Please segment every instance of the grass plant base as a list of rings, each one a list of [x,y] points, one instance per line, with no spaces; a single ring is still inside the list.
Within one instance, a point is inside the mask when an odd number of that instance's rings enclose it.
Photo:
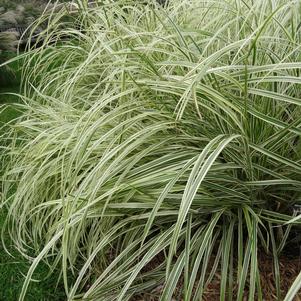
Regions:
[[[262,300],[267,301],[273,301],[278,300],[277,296],[277,292],[274,274],[274,268],[273,257],[265,255],[261,255],[265,253],[261,251],[258,260],[261,286],[262,288]],[[301,256],[284,256],[279,257],[279,263],[281,279],[280,290],[282,298],[286,295],[289,289],[298,275],[301,269]],[[206,286],[202,300],[205,301],[220,301],[220,293],[221,279],[222,277],[220,269],[215,274],[211,282]],[[132,298],[131,301],[159,301],[163,288],[162,284],[157,286],[149,292],[139,294]],[[228,298],[225,300],[230,300],[229,295],[236,301],[238,285],[234,285],[232,292],[227,292]],[[249,294],[248,287],[248,283],[243,294],[243,301],[248,300]],[[175,292],[172,301],[184,301],[184,299]],[[183,276],[178,284],[177,283],[179,293],[183,290]],[[301,301],[301,291],[292,299],[295,301]],[[208,267],[209,272],[214,262],[212,259]],[[258,295],[255,295],[254,300],[259,300]]]

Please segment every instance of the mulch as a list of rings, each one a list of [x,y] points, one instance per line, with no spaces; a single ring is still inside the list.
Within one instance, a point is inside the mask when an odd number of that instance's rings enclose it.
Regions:
[[[263,301],[273,301],[278,300],[276,294],[276,285],[273,272],[273,260],[271,256],[261,255],[258,258],[258,264],[260,272]],[[301,255],[298,257],[293,257],[283,256],[279,258],[279,262],[281,282],[280,285],[281,298],[284,298],[288,290],[300,272],[301,270]],[[221,278],[220,271],[217,271],[213,279],[206,289],[202,301],[220,301],[220,280]],[[131,301],[158,301],[164,285],[160,284],[156,288],[149,292],[135,296]],[[248,301],[248,282],[246,285],[243,300]],[[232,294],[233,300],[236,300],[236,296],[237,286],[234,285]],[[182,297],[178,297],[176,292],[173,301],[183,301]],[[295,298],[294,301],[301,301],[301,290]],[[181,279],[178,284],[179,292],[183,283],[183,279]],[[256,294],[254,301],[259,299]]]

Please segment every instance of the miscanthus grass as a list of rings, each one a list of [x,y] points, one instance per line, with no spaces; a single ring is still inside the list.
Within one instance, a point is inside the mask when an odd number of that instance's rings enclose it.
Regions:
[[[100,1],[92,5],[80,0],[60,12],[43,16],[39,22],[48,21],[48,28],[42,34],[42,46],[30,52],[23,76],[23,116],[11,123],[11,130],[1,135],[6,147],[2,157],[7,167],[2,178],[3,206],[8,207],[7,228],[17,249],[33,261],[26,277],[20,299],[24,300],[28,286],[40,261],[47,261],[51,269],[61,268],[67,300],[130,300],[135,294],[163,287],[158,299],[171,301],[176,291],[180,300],[200,300],[217,269],[221,273],[220,300],[242,300],[247,289],[249,300],[263,300],[259,277],[258,254],[263,251],[273,257],[277,300],[283,300],[280,285],[278,257],[290,242],[292,229],[300,230],[301,221],[295,209],[301,204],[301,92],[300,88],[301,50],[301,2],[284,0],[233,1],[172,0],[164,8],[155,2],[123,1]],[[292,300],[300,287],[301,281],[297,279],[284,300]],[[233,297],[233,287],[238,289]]]

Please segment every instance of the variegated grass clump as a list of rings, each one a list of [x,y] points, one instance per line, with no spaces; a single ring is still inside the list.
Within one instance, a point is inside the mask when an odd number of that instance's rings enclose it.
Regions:
[[[50,17],[49,28],[43,33],[44,44],[30,53],[23,77],[23,114],[1,138],[10,142],[3,158],[7,163],[2,183],[3,203],[9,210],[7,225],[16,246],[25,256],[36,255],[26,278],[20,300],[24,298],[35,268],[41,260],[47,261],[52,268],[61,267],[67,300],[129,300],[138,293],[164,286],[157,299],[172,300],[176,291],[178,300],[200,300],[217,269],[221,270],[220,300],[242,299],[247,288],[249,300],[262,300],[257,256],[259,251],[273,256],[277,301],[284,298],[280,288],[278,257],[288,242],[292,228],[300,229],[300,220],[294,211],[295,205],[300,205],[301,179],[301,108],[300,1],[275,0],[245,1],[225,0],[221,1],[173,0],[164,8],[155,2],[121,1],[100,1],[89,7],[84,1],[77,2],[77,11],[63,11]],[[285,300],[291,300],[301,285],[297,278]],[[74,21],[63,24],[66,13]],[[233,288],[237,283],[237,291],[234,299]]]

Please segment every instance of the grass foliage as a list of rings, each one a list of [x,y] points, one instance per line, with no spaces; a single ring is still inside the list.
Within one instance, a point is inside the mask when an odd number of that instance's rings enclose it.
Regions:
[[[295,209],[300,204],[301,180],[301,102],[300,1],[276,0],[241,1],[229,0],[218,1],[173,0],[164,9],[155,2],[121,1],[101,1],[91,8],[80,0],[78,13],[67,11],[50,16],[49,28],[45,31],[43,45],[29,54],[23,78],[23,115],[1,136],[9,145],[1,158],[7,161],[2,183],[3,205],[8,208],[7,228],[17,249],[32,260],[20,297],[22,301],[34,272],[41,260],[47,262],[51,268],[60,267],[68,300],[129,300],[136,294],[163,286],[158,298],[165,301],[177,296],[186,300],[199,300],[217,270],[221,271],[220,300],[242,300],[246,289],[250,300],[262,300],[257,253],[264,252],[274,257],[274,274],[278,300],[283,300],[280,289],[278,257],[290,242],[292,229],[300,229],[300,221]],[[291,300],[301,285],[297,278],[285,300]],[[235,285],[238,294],[232,294]]]

